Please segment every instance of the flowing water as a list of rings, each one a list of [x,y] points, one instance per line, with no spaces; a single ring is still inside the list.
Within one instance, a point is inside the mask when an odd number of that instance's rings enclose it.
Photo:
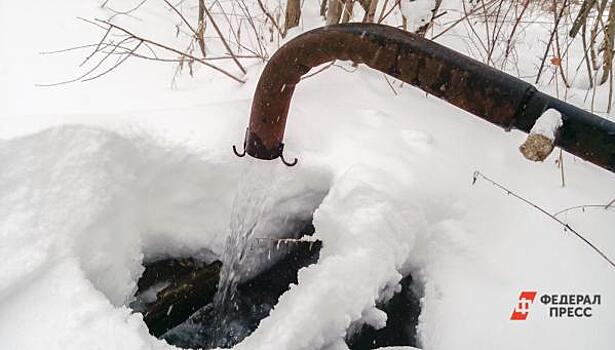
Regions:
[[[237,342],[247,335],[241,326],[232,322],[240,308],[235,299],[238,285],[250,272],[251,264],[246,264],[253,252],[253,246],[258,243],[255,239],[262,219],[271,203],[270,193],[274,184],[274,176],[273,167],[264,167],[260,164],[252,164],[242,177],[233,204],[230,223],[230,233],[227,239],[222,257],[222,268],[217,292],[213,302],[213,308],[214,320],[212,324],[211,335],[212,347],[229,345]]]

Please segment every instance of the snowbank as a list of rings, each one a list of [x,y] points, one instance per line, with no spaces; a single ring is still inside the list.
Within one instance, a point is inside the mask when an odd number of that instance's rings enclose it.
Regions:
[[[567,185],[562,189],[553,156],[541,164],[528,163],[516,150],[525,135],[505,132],[409,87],[394,85],[396,96],[379,74],[360,68],[351,74],[334,67],[300,83],[291,109],[285,153],[299,158],[299,166],[289,169],[276,162],[263,163],[275,170],[275,202],[296,199],[293,205],[274,206],[271,224],[287,215],[305,214],[318,206],[315,214],[316,236],[324,242],[321,262],[300,271],[299,283],[282,296],[277,307],[254,334],[238,345],[238,349],[344,349],[343,337],[350,323],[364,322],[380,328],[387,318],[374,305],[390,296],[402,275],[412,272],[423,296],[419,330],[423,349],[500,348],[610,349],[615,342],[615,280],[612,269],[586,246],[548,218],[481,181],[471,187],[471,174],[477,169],[552,212],[580,204],[598,204],[612,201],[615,176],[565,153],[564,162]],[[0,55],[12,69],[0,68],[1,89],[7,101],[0,114],[0,257],[0,349],[153,349],[170,347],[148,335],[140,316],[131,314],[125,306],[133,293],[143,258],[172,255],[212,259],[220,254],[226,237],[238,184],[255,161],[233,157],[230,146],[241,143],[260,66],[251,66],[245,87],[204,74],[181,82],[177,91],[167,88],[172,69],[139,63],[121,68],[121,74],[88,84],[35,91],[32,84],[65,78],[79,60],[42,59],[36,51],[73,44],[83,34],[74,29],[74,17],[101,14],[92,4],[76,1],[67,2],[63,12],[50,16],[58,4],[23,2],[0,4]],[[514,323],[508,320],[521,290],[567,294],[578,293],[601,294],[603,302],[589,319],[549,318],[547,308],[536,302],[527,321]],[[562,217],[610,256],[615,256],[615,210],[579,210],[566,212]],[[46,30],[26,31],[23,36],[6,36],[26,15]],[[47,48],[32,47],[31,42],[46,42]]]
[[[2,348],[39,348],[39,344],[51,343],[50,348],[83,348],[83,344],[104,341],[102,347],[134,349],[158,343],[148,333],[140,315],[131,315],[126,306],[134,294],[144,258],[152,259],[163,256],[195,256],[209,261],[220,256],[227,236],[235,188],[249,163],[208,160],[205,155],[191,154],[189,150],[160,145],[153,139],[140,136],[129,138],[101,129],[82,126],[68,126],[55,128],[0,143],[0,162],[5,170],[0,175],[0,254],[3,258],[3,268],[0,273],[0,344]],[[290,173],[286,171],[277,178],[281,181],[269,200],[277,209],[262,216],[262,226],[283,228],[287,219],[308,219],[315,206],[313,195],[319,203],[327,188],[327,178],[305,168]],[[99,322],[111,332],[119,332],[118,337],[106,335]],[[91,326],[80,328],[83,322]]]

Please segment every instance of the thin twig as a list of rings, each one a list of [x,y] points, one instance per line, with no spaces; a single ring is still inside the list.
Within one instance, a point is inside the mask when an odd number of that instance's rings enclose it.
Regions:
[[[218,35],[227,51],[233,58],[233,60],[242,72],[244,74],[248,73],[247,72],[243,66],[235,56],[234,52],[233,52],[220,29],[214,19],[207,7],[206,6],[203,8],[206,14]]]
[[[85,73],[76,78],[60,82],[55,83],[43,84],[36,84],[37,87],[49,87],[67,84],[79,81],[87,77],[91,74],[103,64],[108,58],[112,56],[115,51],[123,44],[134,38],[128,37],[114,45],[113,49],[104,56],[94,67],[90,69]]]
[[[163,0],[171,9],[173,11],[179,16],[183,23],[185,23],[193,34],[196,35],[197,32],[195,28],[193,28],[191,24],[188,21],[176,7],[167,0]]]
[[[276,29],[281,36],[285,38],[286,33],[280,28],[277,22],[273,17],[266,9],[264,5],[261,0],[257,0],[257,2],[261,10],[265,15],[272,23],[272,24]]]
[[[141,40],[135,47],[122,58],[116,62],[113,66],[106,70],[94,76],[86,78],[82,80],[83,82],[88,81],[90,81],[100,77],[110,72],[115,69],[128,59],[143,43]]]
[[[103,44],[110,33],[112,28],[110,27],[109,27],[101,39],[96,46],[92,53],[86,57],[82,63],[78,66],[80,67],[82,66],[90,60],[99,50],[102,44]]]
[[[487,45],[485,45],[485,44],[481,38],[481,35],[477,33],[477,32],[469,18],[469,15],[467,9],[466,10],[465,0],[462,0],[462,4],[464,13],[465,14],[464,18],[465,18],[471,31],[474,35],[480,44],[480,45],[487,55],[488,56],[484,59],[486,64],[490,64],[490,60],[494,67],[496,63],[492,61],[489,55],[489,49],[488,47],[489,43],[489,39],[487,36]],[[479,51],[480,53],[480,49],[479,47]],[[484,4],[483,7],[485,6]],[[481,55],[482,57],[482,52]]]
[[[388,12],[379,18],[378,23],[379,24],[383,22],[393,11],[396,7],[400,5],[401,0],[396,0],[392,7],[390,8]]]
[[[564,229],[572,232],[579,238],[589,246],[604,259],[615,269],[615,262],[608,258],[603,252],[574,229],[568,224],[559,219],[555,215],[551,214],[542,208],[528,200],[520,196],[481,173],[480,171],[476,170],[473,175],[473,184],[475,184],[479,177],[482,178],[496,187],[506,192],[507,194],[512,196],[531,206],[552,219],[564,227]]]
[[[47,51],[43,51],[39,52],[39,54],[44,55],[49,55],[62,53],[74,51],[93,47],[98,46],[98,44],[88,44],[84,45],[81,45],[62,49]]]
[[[137,10],[147,2],[149,0],[142,0],[141,2],[132,8],[128,10],[124,11],[118,11],[112,8],[107,6],[107,7],[104,6],[107,2],[104,3],[102,7],[107,9],[113,13],[113,15],[108,19],[111,20],[116,16],[123,15],[130,16],[131,13]]]
[[[523,5],[522,9],[520,13],[517,17],[515,21],[510,34],[507,41],[504,59],[503,64],[508,60],[509,55],[512,48],[512,42],[515,35],[517,29],[520,23],[522,18],[526,11],[529,5],[529,0],[526,0]]]
[[[243,0],[237,2],[238,6],[243,13],[247,21],[251,28],[255,38],[258,45],[258,48],[260,52],[259,54],[263,62],[265,62],[268,54],[266,50],[261,41],[259,32],[254,22],[254,18],[251,14],[249,10],[248,6]],[[241,44],[240,40],[236,36],[237,45],[250,52],[250,53],[257,54],[252,50]],[[230,24],[230,19],[227,17],[225,12],[223,12],[229,24]],[[222,6],[218,1],[218,5],[222,8]]]
[[[398,94],[397,92],[389,80],[386,74],[383,74],[383,76],[394,94],[395,95],[397,96]]]
[[[335,64],[335,61],[333,61],[328,64],[312,73],[305,75],[301,77],[301,80],[304,80],[314,76],[322,72],[331,67]]]
[[[580,205],[567,208],[554,213],[553,215],[556,216],[560,215],[569,211],[580,209],[584,210],[590,208],[598,208],[606,210],[610,208],[610,206],[609,205],[599,204],[586,204],[584,205]],[[611,203],[615,202],[615,200],[614,199]]]
[[[561,177],[562,187],[565,187],[566,182],[565,181],[564,161],[563,155],[563,151],[564,150],[560,149],[558,163],[559,168],[560,166],[560,173]]]
[[[433,36],[432,36],[431,40],[435,40],[449,31],[455,27],[460,23],[466,20],[467,17],[472,15],[476,13],[481,10],[485,10],[486,11],[488,10],[490,6],[495,4],[497,0],[491,0],[484,4],[485,5],[475,7],[475,8],[470,11],[469,11],[460,18],[455,21],[450,25],[446,28],[437,34]]]
[[[535,83],[538,84],[541,76],[542,70],[544,69],[545,63],[553,41],[555,35],[556,35],[560,21],[568,4],[568,0],[564,0],[562,7],[560,11],[555,20],[554,27],[550,35],[549,41],[547,42],[547,46],[542,59],[541,64],[538,71]],[[553,11],[558,11],[555,7]]]
[[[385,0],[382,8],[381,9],[379,16],[378,21],[377,23],[381,23],[383,21],[384,13],[385,11],[389,0]]]
[[[147,43],[143,43],[143,46],[149,49],[153,56],[147,56],[136,53],[131,54],[135,57],[156,61],[167,62],[179,62],[183,59],[158,57],[151,47]],[[98,44],[86,44],[88,45],[83,45],[56,50],[39,52],[42,55],[47,55],[58,54],[75,51],[98,46]],[[104,43],[98,50],[98,52],[107,53],[106,48],[115,46],[119,49],[125,50],[125,52],[112,54],[123,54],[131,50],[131,49],[124,46],[119,46],[112,43]],[[206,61],[229,60],[233,58],[230,56],[217,56],[215,57],[202,58]],[[261,57],[257,55],[236,55],[237,58],[242,59],[261,59]]]
[[[584,55],[584,60],[586,63],[586,67],[588,75],[589,83],[589,88],[593,88],[594,83],[592,77],[592,71],[591,62],[588,53],[587,32],[586,34],[587,27],[585,23],[582,27],[583,31],[581,32]],[[578,72],[578,67],[577,70]]]
[[[119,26],[104,20],[97,19],[98,22],[105,24],[121,31],[133,38],[152,45],[169,51],[193,60],[198,62],[221,73],[234,80],[240,83],[246,82],[223,69],[208,62],[204,60],[176,49],[153,41],[143,37],[138,36],[131,32]]]

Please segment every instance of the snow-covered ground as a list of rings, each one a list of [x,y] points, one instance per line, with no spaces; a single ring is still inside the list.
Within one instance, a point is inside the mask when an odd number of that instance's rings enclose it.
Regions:
[[[44,88],[33,85],[72,78],[84,54],[42,55],[38,52],[96,41],[101,32],[74,19],[106,16],[95,1],[68,0],[61,2],[0,0],[0,327],[0,349],[166,349],[173,348],[149,335],[140,315],[126,307],[135,290],[144,257],[197,255],[209,260],[221,255],[229,228],[234,197],[246,173],[275,178],[270,200],[275,210],[265,219],[275,223],[281,217],[303,215],[314,210],[315,237],[324,242],[319,263],[299,271],[299,283],[284,294],[271,314],[237,349],[346,349],[342,339],[351,323],[364,322],[379,327],[387,320],[375,303],[391,296],[403,274],[412,273],[419,282],[422,307],[418,332],[423,349],[612,349],[615,342],[615,271],[586,245],[549,218],[483,180],[471,185],[475,169],[551,212],[582,204],[606,204],[615,198],[615,175],[564,153],[566,187],[562,187],[555,153],[543,163],[528,162],[517,149],[526,137],[521,132],[506,132],[410,87],[395,84],[396,96],[380,73],[360,67],[351,74],[334,66],[301,83],[294,98],[286,138],[286,155],[300,158],[295,168],[233,156],[230,145],[242,143],[252,95],[262,66],[257,60],[247,62],[247,84],[240,85],[202,67],[193,78],[182,74],[170,88],[174,65],[131,60],[110,75],[94,81]],[[594,305],[592,317],[549,317],[548,307],[535,300],[526,321],[509,320],[521,291],[538,291],[538,295],[563,294],[601,294],[601,305]],[[559,216],[611,257],[615,257],[615,209],[573,210]],[[155,1],[141,11],[157,38],[173,40],[173,22]],[[571,91],[571,100],[582,101],[583,91]],[[315,1],[306,7],[316,15],[318,5]],[[140,21],[120,18],[126,25]],[[442,37],[448,45],[456,37]]]

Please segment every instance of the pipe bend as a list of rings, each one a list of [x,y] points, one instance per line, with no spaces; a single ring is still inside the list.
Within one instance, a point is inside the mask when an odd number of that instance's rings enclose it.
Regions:
[[[275,159],[282,156],[284,132],[293,93],[302,76],[314,67],[335,60],[346,60],[365,65],[419,88],[460,108],[507,130],[514,128],[529,132],[534,122],[556,99],[540,93],[530,84],[486,65],[455,51],[411,33],[383,25],[354,23],[327,26],[304,33],[291,40],[277,50],[264,69],[257,86],[252,105],[250,120],[244,143],[246,153],[260,159]],[[605,138],[610,142],[615,142],[615,136]],[[583,149],[581,156],[593,153]],[[607,170],[615,171],[614,164]]]

